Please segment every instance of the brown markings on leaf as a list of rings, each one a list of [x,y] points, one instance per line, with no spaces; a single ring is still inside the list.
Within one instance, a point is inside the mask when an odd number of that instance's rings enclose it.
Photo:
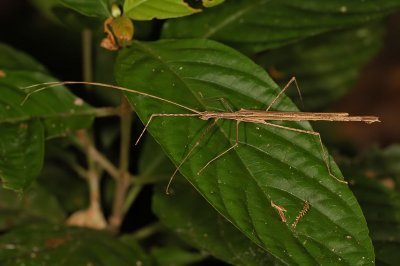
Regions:
[[[6,73],[4,72],[5,71],[0,69],[0,78],[2,78],[6,77]]]
[[[113,51],[119,50],[119,49],[128,45],[131,41],[133,37],[134,31],[134,27],[132,22],[127,16],[121,16],[117,18],[110,17],[105,20],[104,25],[104,31],[108,36],[101,41],[101,47]]]
[[[73,238],[69,235],[64,235],[66,236],[55,238],[50,238],[45,241],[45,246],[48,248],[56,248],[62,245],[66,242],[72,239]]]
[[[286,222],[286,218],[284,212],[286,212],[286,209],[281,206],[277,205],[272,201],[271,202],[271,206],[277,210],[282,222],[286,223],[284,222]]]
[[[299,212],[295,220],[292,224],[293,225],[291,225],[293,229],[295,229],[300,220],[304,217],[310,208],[310,205],[308,200],[307,199],[304,203],[302,210]]]
[[[28,124],[26,123],[20,123],[19,125],[19,129],[22,129],[23,130],[28,128]]]

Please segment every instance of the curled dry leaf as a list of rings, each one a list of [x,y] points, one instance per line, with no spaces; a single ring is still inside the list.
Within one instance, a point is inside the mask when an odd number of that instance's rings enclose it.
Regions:
[[[105,20],[104,25],[104,31],[107,35],[107,37],[103,39],[101,43],[101,47],[113,51],[115,51],[122,47],[124,47],[129,44],[133,37],[134,31],[134,27],[132,22],[127,16],[121,16],[116,18],[110,17]]]
[[[91,204],[91,206],[87,209],[78,211],[72,214],[67,220],[67,225],[74,226],[85,227],[95,229],[102,229],[106,228],[107,224],[99,205],[100,204]]]

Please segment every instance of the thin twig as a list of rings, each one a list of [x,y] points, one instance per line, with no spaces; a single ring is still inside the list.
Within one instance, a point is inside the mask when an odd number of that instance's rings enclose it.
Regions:
[[[96,161],[103,169],[107,171],[108,174],[116,180],[118,180],[119,176],[119,171],[114,165],[111,161],[110,161],[99,151],[92,145],[90,146],[89,147],[88,152],[90,153],[94,161]]]

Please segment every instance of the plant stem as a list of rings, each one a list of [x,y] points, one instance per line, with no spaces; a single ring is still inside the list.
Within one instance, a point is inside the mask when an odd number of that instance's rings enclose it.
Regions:
[[[82,34],[82,45],[83,65],[83,80],[88,82],[93,80],[92,58],[92,31],[89,29],[83,29]]]
[[[129,171],[129,155],[131,139],[131,130],[133,115],[129,103],[125,97],[123,96],[121,104],[121,110],[120,123],[121,131],[120,154],[119,175],[116,184],[114,200],[113,206],[112,213],[109,220],[109,226],[111,231],[117,231],[121,225],[123,219],[124,213],[124,204],[127,192],[130,186],[131,182],[131,178]]]
[[[77,132],[78,139],[86,151],[86,154],[88,169],[86,172],[86,177],[88,184],[90,196],[90,204],[91,206],[96,205],[100,206],[100,187],[99,182],[100,178],[98,174],[96,163],[93,157],[89,151],[90,151],[92,144],[91,140],[90,139],[86,130],[81,130]]]

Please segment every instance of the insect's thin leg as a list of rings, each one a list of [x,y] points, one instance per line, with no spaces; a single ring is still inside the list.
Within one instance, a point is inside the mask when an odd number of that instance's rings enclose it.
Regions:
[[[231,112],[233,112],[233,110],[227,101],[227,100],[221,97],[220,99],[219,97],[219,99],[226,109],[230,111]]]
[[[330,165],[329,158],[328,154],[324,147],[320,134],[320,133],[312,131],[299,129],[288,127],[271,123],[267,122],[264,122],[263,124],[271,126],[288,130],[297,132],[304,133],[312,135],[317,136],[319,141],[322,153],[322,156],[327,168],[329,175],[338,181],[342,183],[348,184],[348,182],[344,180],[342,180],[338,178],[334,175],[332,174]]]
[[[149,125],[153,119],[153,118],[158,117],[197,117],[200,115],[198,114],[177,114],[170,114],[160,113],[158,114],[152,114],[149,119],[141,133],[135,143],[135,145],[137,145],[144,134],[144,133],[147,129]]]
[[[199,174],[205,169],[213,162],[221,157],[227,153],[231,150],[237,147],[238,145],[238,129],[240,121],[236,121],[236,137],[235,144],[215,157],[213,158],[209,161],[198,171],[197,175],[201,175]]]
[[[149,119],[141,133],[135,143],[135,145],[137,145],[147,129],[153,118],[158,116],[162,116],[165,114],[152,114]]]
[[[273,105],[283,94],[289,87],[294,82],[297,89],[301,102],[303,101],[299,86],[298,85],[297,81],[295,77],[292,77],[289,81],[279,93],[269,105],[266,110],[266,111],[270,111],[269,110]]]
[[[211,124],[207,127],[199,138],[196,142],[194,146],[192,147],[179,164],[170,178],[166,188],[166,194],[169,194],[169,189],[173,179],[184,163],[189,157],[195,149],[201,142],[204,138],[206,134],[210,131],[211,128],[215,126],[217,120],[218,119],[214,120],[212,124]]]

